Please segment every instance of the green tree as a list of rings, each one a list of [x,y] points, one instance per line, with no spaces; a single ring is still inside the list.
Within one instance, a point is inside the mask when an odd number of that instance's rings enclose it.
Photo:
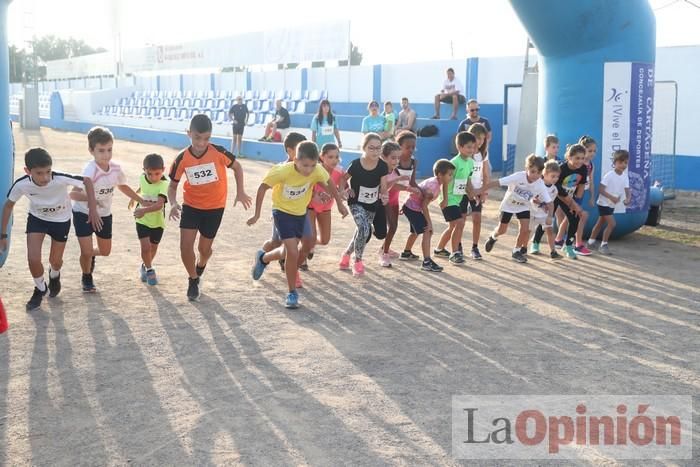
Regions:
[[[34,38],[32,42],[34,52],[39,59],[43,61],[48,61],[88,55],[105,51],[105,48],[94,48],[88,45],[84,40],[72,38],[65,39],[52,35],[48,35],[40,38]]]

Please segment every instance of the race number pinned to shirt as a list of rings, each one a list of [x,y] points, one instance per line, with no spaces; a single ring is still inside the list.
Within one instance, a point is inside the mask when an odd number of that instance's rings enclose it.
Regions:
[[[330,136],[334,134],[334,128],[331,126],[325,126],[321,127],[321,135],[326,136]]]
[[[360,186],[358,196],[358,202],[366,204],[372,204],[376,202],[378,198],[379,190],[379,186],[370,188],[362,186]]]
[[[55,206],[36,206],[35,210],[40,215],[45,218],[55,218],[61,216],[66,210],[66,205],[57,205]]]
[[[215,182],[219,180],[215,164],[213,162],[185,168],[188,181],[190,185],[202,185]]]
[[[456,195],[466,195],[467,193],[467,185],[468,179],[456,179],[454,182],[453,194]]]
[[[309,184],[308,183],[302,186],[294,186],[284,185],[283,194],[285,198],[291,200],[295,200],[301,198],[305,195],[309,188]]]
[[[413,173],[413,169],[407,169],[397,168],[397,173],[398,171],[399,176],[408,176],[409,180]],[[407,186],[409,185],[409,181],[398,181],[396,185]]]

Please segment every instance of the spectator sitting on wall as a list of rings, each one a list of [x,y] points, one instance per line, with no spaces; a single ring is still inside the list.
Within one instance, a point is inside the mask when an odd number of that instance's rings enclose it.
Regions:
[[[404,97],[401,100],[401,105],[402,109],[399,114],[397,123],[395,129],[395,135],[402,131],[407,130],[416,133],[416,112],[410,108],[408,98]]]
[[[472,124],[479,123],[485,126],[488,132],[486,142],[490,143],[492,136],[492,131],[488,119],[480,116],[479,113],[480,108],[476,99],[470,99],[467,103],[467,116],[459,125],[457,132],[467,131]]]
[[[276,102],[276,111],[275,116],[272,121],[267,124],[264,135],[259,141],[272,141],[275,134],[278,129],[286,129],[290,127],[290,116],[288,111],[282,105],[282,100],[277,99]]]
[[[369,115],[363,118],[361,130],[363,134],[372,133],[376,133],[380,135],[382,141],[387,139],[392,135],[385,131],[385,117],[379,114],[379,105],[377,101],[373,100],[368,104]]]
[[[393,104],[389,101],[384,102],[384,111],[382,114],[385,119],[385,125],[384,129],[389,135],[393,135],[395,131],[396,121],[396,115],[393,110]]]
[[[463,90],[461,82],[455,76],[454,70],[451,68],[447,68],[447,78],[444,82],[441,92],[435,96],[435,113],[432,118],[435,119],[440,119],[440,103],[452,103],[453,107],[453,111],[450,119],[456,120],[459,104],[463,104],[467,99],[462,94]]]

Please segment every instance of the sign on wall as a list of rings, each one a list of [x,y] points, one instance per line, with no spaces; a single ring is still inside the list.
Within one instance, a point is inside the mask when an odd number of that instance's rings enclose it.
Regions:
[[[652,145],[652,130],[654,99],[654,68],[652,64],[632,62],[609,62],[604,64],[604,91],[601,153],[602,159],[601,175],[611,169],[613,151],[626,148],[630,154],[628,171],[632,201],[627,208],[627,212],[646,212],[649,208],[649,197]]]

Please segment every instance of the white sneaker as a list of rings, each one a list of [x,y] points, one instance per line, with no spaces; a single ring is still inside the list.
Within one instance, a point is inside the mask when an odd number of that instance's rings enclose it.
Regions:
[[[381,254],[379,260],[379,265],[383,267],[392,267],[391,259],[390,258],[389,254]]]

